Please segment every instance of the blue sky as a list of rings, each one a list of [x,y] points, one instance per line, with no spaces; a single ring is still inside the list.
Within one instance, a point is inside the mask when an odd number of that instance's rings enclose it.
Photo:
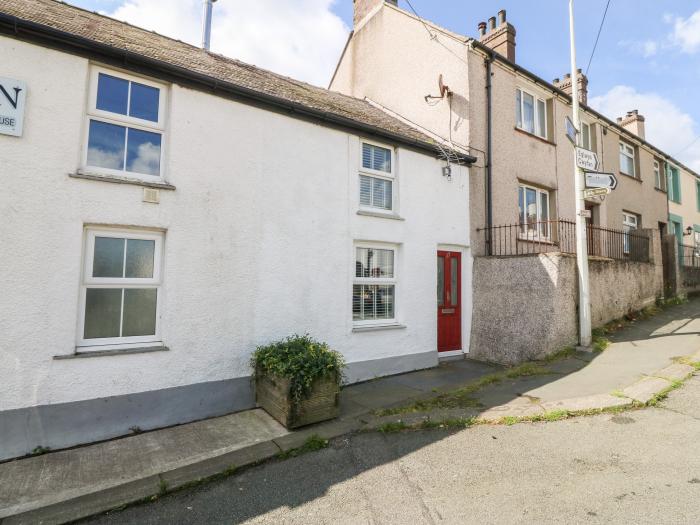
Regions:
[[[696,0],[612,0],[589,75],[589,102],[612,119],[630,109],[639,109],[647,118],[647,138],[681,160],[700,171],[700,140],[688,147],[700,134],[700,104],[694,96],[700,83],[700,3]],[[321,85],[327,82],[352,23],[352,0],[219,0],[215,5],[212,50],[285,74]],[[486,20],[501,8],[507,9],[508,19],[517,29],[517,62],[547,80],[561,76],[569,70],[568,41],[568,0],[499,0],[411,0],[412,5],[421,16],[458,33],[476,36],[478,22]],[[196,44],[199,40],[201,0],[68,0],[73,4],[99,11]],[[578,66],[586,69],[607,0],[576,0]],[[400,7],[409,10],[406,0],[399,0]]]

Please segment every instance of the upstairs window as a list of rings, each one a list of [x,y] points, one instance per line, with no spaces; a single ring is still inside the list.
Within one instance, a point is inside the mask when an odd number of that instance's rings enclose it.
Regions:
[[[661,165],[660,161],[654,159],[653,163],[654,179],[655,188],[662,190],[664,189],[664,178],[662,174]]]
[[[636,177],[635,162],[635,151],[634,147],[624,142],[619,142],[619,154],[620,172],[631,177]]]
[[[518,88],[516,91],[516,125],[519,129],[546,139],[547,137],[547,117],[546,104],[545,100],[523,90]]]
[[[361,171],[359,179],[360,193],[359,197],[360,207],[380,211],[392,211],[394,207],[394,196],[393,185],[394,181],[393,158],[393,153],[391,149],[362,141],[361,162]]]
[[[668,197],[672,202],[680,204],[681,200],[680,175],[678,169],[672,166],[668,166]]]
[[[140,79],[133,79],[120,74],[95,69],[93,72],[88,117],[85,162],[86,169],[121,175],[133,175],[160,178],[162,173],[162,151],[164,115],[164,91],[162,86]]]
[[[591,126],[587,123],[581,122],[581,146],[585,149],[592,150],[591,130]]]

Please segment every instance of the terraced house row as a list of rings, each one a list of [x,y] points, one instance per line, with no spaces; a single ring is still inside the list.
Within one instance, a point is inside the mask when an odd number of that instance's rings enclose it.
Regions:
[[[479,38],[454,34],[399,9],[396,2],[354,0],[355,24],[328,90],[319,88],[53,0],[0,0],[0,131],[3,295],[0,306],[0,460],[18,457],[38,447],[61,448],[242,410],[255,406],[249,359],[254,347],[296,333],[309,333],[345,354],[348,383],[437,365],[440,359],[466,356],[509,364],[555,351],[576,339],[572,151],[562,123],[570,110],[571,77],[549,84],[515,62],[515,31],[503,12],[479,28]],[[690,288],[695,250],[685,250],[699,224],[696,174],[644,139],[644,118],[634,111],[614,122],[585,105],[586,79],[580,75],[584,106],[583,141],[602,158],[602,169],[618,174],[618,188],[604,200],[592,199],[588,245],[591,255],[594,322],[601,323],[668,293]]]

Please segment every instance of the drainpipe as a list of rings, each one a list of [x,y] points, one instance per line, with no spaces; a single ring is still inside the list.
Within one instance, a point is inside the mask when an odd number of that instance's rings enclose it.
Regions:
[[[486,71],[487,121],[487,136],[486,159],[486,205],[487,211],[486,222],[487,240],[486,238],[487,248],[487,255],[491,256],[493,254],[492,239],[492,229],[493,224],[492,211],[492,64],[495,58],[493,51],[485,61]]]

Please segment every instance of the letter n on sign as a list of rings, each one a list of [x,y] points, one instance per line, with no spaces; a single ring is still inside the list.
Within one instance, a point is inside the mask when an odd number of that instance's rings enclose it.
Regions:
[[[19,137],[22,135],[23,127],[24,112],[27,90],[25,83],[18,80],[0,77],[0,134],[15,136]]]

